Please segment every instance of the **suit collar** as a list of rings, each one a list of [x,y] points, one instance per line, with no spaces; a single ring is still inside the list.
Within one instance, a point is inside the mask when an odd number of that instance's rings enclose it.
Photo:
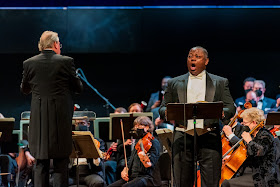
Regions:
[[[216,88],[215,90],[216,84],[216,80],[211,78],[211,74],[207,73],[206,74],[206,94],[205,101],[212,102],[214,101],[215,92]]]
[[[180,103],[188,102],[187,101],[187,91],[188,79],[190,74],[188,71],[188,73],[184,75],[179,79],[178,80],[178,84],[179,84],[177,88],[178,98]],[[209,102],[213,102],[214,101],[215,91],[216,84],[216,80],[211,78],[211,73],[210,75],[207,71],[206,74],[206,96],[205,100]]]
[[[45,50],[41,51],[41,53],[46,54],[52,54],[50,53],[57,54],[52,50]]]

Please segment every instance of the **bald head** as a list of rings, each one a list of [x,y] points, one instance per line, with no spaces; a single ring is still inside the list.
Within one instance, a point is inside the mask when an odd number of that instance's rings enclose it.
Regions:
[[[196,46],[192,48],[191,47],[190,51],[194,51],[198,49],[202,50],[202,51],[204,54],[205,58],[208,58],[208,51],[204,48],[200,46]]]

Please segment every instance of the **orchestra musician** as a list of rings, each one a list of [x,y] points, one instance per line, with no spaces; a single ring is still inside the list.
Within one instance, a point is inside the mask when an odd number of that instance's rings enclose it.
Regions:
[[[249,132],[243,132],[241,136],[244,140],[247,146],[247,155],[248,157],[241,167],[241,169],[246,169],[242,175],[238,177],[223,181],[222,187],[227,187],[232,186],[237,187],[242,186],[246,187],[253,186],[272,187],[276,185],[278,172],[277,171],[278,168],[276,164],[276,152],[277,150],[273,135],[265,128],[261,127],[260,129],[256,129],[251,136]],[[248,126],[252,130],[265,119],[263,111],[254,107],[245,110],[241,115],[243,119],[243,125]],[[246,168],[248,165],[251,169]]]
[[[125,167],[121,173],[121,177],[123,178],[108,186],[113,187],[117,186],[130,187],[134,187],[155,186],[159,186],[161,183],[160,178],[155,175],[155,167],[159,158],[160,152],[159,153],[160,148],[160,144],[158,140],[153,137],[150,132],[154,129],[152,121],[148,117],[144,116],[140,116],[135,119],[134,124],[134,128],[137,134],[141,138],[136,144],[131,154],[131,156],[127,164],[128,167]],[[145,150],[138,149],[140,145],[140,142],[143,142],[143,146]]]
[[[106,186],[105,177],[105,169],[103,159],[99,158],[95,159],[91,158],[80,158],[78,159],[79,165],[79,183],[81,184],[85,184],[90,187],[102,187]],[[81,117],[83,118],[75,119],[75,129],[76,129],[80,131],[88,131],[90,124],[90,123],[87,117]],[[77,184],[76,175],[76,170],[77,160],[72,158],[71,160],[70,158],[70,164],[69,166],[71,167],[70,172],[70,176],[73,180],[74,179],[73,183]],[[105,143],[103,140],[99,138],[95,138],[99,151],[104,152],[105,150]]]

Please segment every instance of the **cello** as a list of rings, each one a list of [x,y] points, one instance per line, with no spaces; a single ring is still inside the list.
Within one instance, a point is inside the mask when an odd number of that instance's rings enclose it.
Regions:
[[[237,147],[238,147],[230,156],[222,165],[221,174],[220,185],[221,185],[223,181],[227,179],[227,180],[232,178],[234,175],[236,173],[247,158],[247,148],[245,144],[243,142],[243,138],[241,138],[234,146],[223,155],[223,159],[233,150]],[[262,121],[248,133],[252,134],[261,128],[264,127],[264,121]]]
[[[230,148],[231,150],[231,146],[229,141],[225,135],[225,134],[222,130],[221,134],[222,150],[222,155],[224,155]],[[234,125],[235,121],[238,117],[238,119],[242,118],[240,116],[244,111],[244,110],[248,109],[252,107],[252,104],[250,102],[246,102],[244,105],[245,109],[240,111],[239,112],[239,113],[235,115],[231,121],[230,121],[228,125],[231,127]]]

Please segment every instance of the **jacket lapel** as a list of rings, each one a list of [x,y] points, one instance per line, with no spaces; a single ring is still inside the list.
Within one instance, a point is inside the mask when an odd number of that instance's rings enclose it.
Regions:
[[[265,96],[262,101],[262,109],[264,112],[266,107],[267,108],[268,103],[267,102],[265,98]]]
[[[187,87],[189,75],[189,73],[185,74],[182,79],[178,81],[177,91],[178,95],[179,103],[185,103],[183,102],[187,103]]]
[[[216,80],[211,78],[209,74],[206,71],[206,94],[205,101],[212,102],[214,101],[215,92],[216,88],[215,90],[216,84]]]

